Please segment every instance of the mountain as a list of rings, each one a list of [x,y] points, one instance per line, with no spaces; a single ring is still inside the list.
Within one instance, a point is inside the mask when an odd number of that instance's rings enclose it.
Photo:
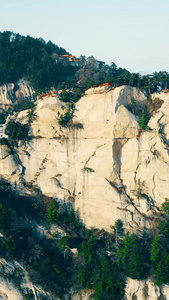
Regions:
[[[91,56],[77,58],[55,44],[9,32],[2,32],[0,36],[0,254],[0,298],[9,300],[36,299],[73,300],[88,299],[107,300],[112,299],[121,300],[128,299],[151,300],[168,299],[169,291],[169,222],[168,183],[169,163],[168,159],[169,135],[168,121],[169,117],[169,75],[166,71],[143,76],[138,73],[133,75],[125,69],[119,68],[113,63],[109,66]]]
[[[168,109],[169,95],[168,91],[152,94],[149,99],[137,88],[126,86],[114,88],[110,85],[102,85],[86,90],[84,95],[72,107],[69,102],[63,102],[63,91],[54,91],[41,95],[32,108],[22,110],[8,117],[3,128],[3,136],[0,141],[0,167],[2,179],[1,192],[1,239],[2,251],[2,273],[8,280],[3,279],[3,294],[10,299],[22,299],[21,292],[27,297],[30,292],[30,299],[69,299],[89,299],[89,293],[96,293],[96,299],[123,299],[125,282],[124,271],[127,276],[126,298],[137,297],[137,299],[159,299],[160,295],[168,296],[168,289],[168,280],[168,201]],[[44,277],[48,269],[51,273],[45,287]],[[11,219],[11,227],[5,225],[8,214]],[[18,281],[12,276],[20,268]],[[9,290],[11,284],[15,297],[11,298]],[[157,253],[153,251],[158,244],[159,249]],[[67,290],[63,285],[67,279]],[[79,279],[77,287],[76,271]],[[8,277],[8,264],[11,271]],[[53,282],[57,282],[57,288],[54,287]],[[101,291],[99,284],[104,285]],[[153,284],[153,276],[157,285]],[[159,260],[153,258],[157,255]],[[27,244],[27,251],[24,245]]]

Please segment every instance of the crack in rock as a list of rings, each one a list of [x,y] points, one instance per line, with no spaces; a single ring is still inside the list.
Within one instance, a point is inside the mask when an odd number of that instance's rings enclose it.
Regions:
[[[54,179],[57,183],[59,187],[60,188],[64,190],[68,191],[69,195],[71,195],[71,193],[69,189],[63,187],[59,180],[55,177],[51,177],[51,179]]]
[[[156,172],[153,176],[153,182],[154,186],[152,190],[152,192],[155,199],[155,193],[154,193],[156,186],[155,182],[155,178]]]
[[[108,143],[105,143],[105,144],[97,146],[93,153],[92,152],[92,156],[91,154],[88,159],[86,161],[82,170],[84,170],[92,157],[95,156],[98,149],[106,145]]]

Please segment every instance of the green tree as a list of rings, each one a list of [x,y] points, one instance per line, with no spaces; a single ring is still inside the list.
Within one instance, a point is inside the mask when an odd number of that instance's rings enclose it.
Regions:
[[[20,140],[24,141],[28,140],[28,135],[29,129],[27,124],[23,124],[17,121],[18,122],[16,122],[12,120],[8,122],[6,126],[6,133],[11,141],[12,141],[13,145],[16,146],[18,145],[18,141]]]
[[[119,270],[116,264],[111,265],[106,256],[103,256],[100,263],[100,266],[96,269],[95,276],[94,284],[96,296],[95,297],[96,300],[101,300],[101,299],[105,300],[114,299],[121,300],[124,295],[125,280],[123,276],[120,276]]]
[[[162,218],[159,222],[157,227],[159,231],[159,234],[165,236],[168,240],[169,236],[169,218]]]
[[[144,260],[139,250],[139,248],[138,244],[132,241],[132,247],[130,257],[128,264],[127,263],[125,270],[126,268],[126,275],[134,279],[140,279],[144,278],[144,270],[143,266]]]
[[[29,126],[33,121],[37,119],[37,114],[35,112],[35,107],[34,107],[30,109],[29,109],[27,113],[28,122]]]
[[[81,248],[80,255],[84,257],[85,258],[87,263],[90,264],[95,260],[95,251],[96,239],[93,235],[87,242],[83,242]]]
[[[153,264],[154,268],[156,268],[158,264],[159,258],[161,253],[162,247],[160,241],[160,237],[157,235],[156,234],[154,242],[152,244],[150,258]]]
[[[155,274],[157,279],[155,283],[157,285],[165,284],[169,283],[169,255],[166,250],[167,249],[164,249],[161,254],[161,257],[158,257],[158,261],[155,270]]]
[[[49,222],[54,223],[60,223],[61,219],[60,221],[59,207],[58,202],[57,202],[53,200],[50,203],[48,212],[46,213],[46,217]]]
[[[162,205],[161,211],[161,215],[159,220],[157,228],[158,228],[159,232],[159,234],[164,236],[164,237],[168,239],[169,237],[169,202],[167,201],[165,201]]]
[[[122,245],[119,246],[117,252],[117,257],[118,265],[124,268],[125,272],[126,275],[134,279],[143,279],[146,275],[146,269],[144,265],[144,257],[142,251],[141,247],[140,249],[139,241],[135,235],[130,235],[128,232],[127,234],[124,241],[123,241]]]
[[[83,284],[86,288],[92,288],[93,276],[94,269],[96,265],[96,238],[93,236],[91,236],[89,240],[83,242],[81,246],[81,249],[79,253],[82,258],[83,258],[83,263],[81,264],[80,265],[78,269],[77,276],[78,281]]]

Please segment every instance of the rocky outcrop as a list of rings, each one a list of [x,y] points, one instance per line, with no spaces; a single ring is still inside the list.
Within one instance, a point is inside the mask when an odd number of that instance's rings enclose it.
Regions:
[[[25,98],[23,97],[28,97],[32,95],[33,91],[28,82],[24,80],[20,80],[17,84],[11,83],[0,86],[0,110],[2,109],[6,109],[12,106],[16,101]]]
[[[13,100],[14,100],[14,85],[12,82],[11,84],[7,84],[0,87],[0,102],[1,108],[5,109],[5,108],[10,106],[11,105]]]
[[[161,287],[155,286],[154,284],[150,279],[142,281],[132,280],[134,279],[129,279],[127,280],[126,293],[126,300],[156,300],[163,299],[168,300],[169,298],[169,286],[165,285]]]
[[[34,286],[30,280],[26,271],[22,266],[22,265],[15,261],[16,262],[8,262],[4,259],[0,259],[0,275],[1,273],[0,280],[0,299],[7,300],[21,300],[28,299],[28,297],[33,300],[33,299],[37,300],[38,299],[55,300],[59,300],[59,298],[51,296],[50,294],[46,292],[38,286]]]
[[[28,82],[25,80],[19,80],[15,88],[15,95],[17,99],[24,99],[22,98],[32,96],[33,90],[30,86],[29,82]]]

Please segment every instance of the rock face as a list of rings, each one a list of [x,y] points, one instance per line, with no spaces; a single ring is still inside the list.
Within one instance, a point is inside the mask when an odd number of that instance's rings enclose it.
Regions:
[[[131,279],[128,279],[127,285],[126,288],[126,300],[133,300],[131,299],[140,300],[155,300],[162,299],[169,300],[169,286],[165,285],[161,288],[158,288],[160,287],[154,285],[150,280],[140,281],[135,280]]]
[[[13,103],[22,98],[31,96],[33,91],[30,87],[27,81],[23,80],[20,80],[17,84],[11,83],[0,86],[0,109],[7,109],[7,108],[12,106]]]
[[[150,226],[157,206],[161,205],[168,196],[168,177],[169,171],[167,138],[169,133],[168,124],[169,113],[168,108],[169,97],[167,93],[158,95],[163,100],[161,108],[154,112],[149,122],[150,130],[141,131],[138,121],[138,117],[129,111],[128,107],[134,97],[137,102],[137,106],[143,109],[147,100],[144,94],[135,88],[124,86],[114,89],[99,87],[95,94],[93,89],[89,89],[77,104],[72,122],[66,127],[60,126],[58,122],[61,115],[65,114],[67,108],[65,103],[60,102],[56,95],[43,97],[37,101],[36,118],[31,125],[30,134],[34,138],[25,146],[20,146],[18,150],[20,164],[14,155],[10,155],[6,145],[1,145],[1,157],[0,162],[1,174],[7,179],[18,184],[25,181],[29,187],[38,186],[44,194],[56,197],[63,201],[73,201],[74,208],[79,211],[81,218],[88,227],[93,227],[103,228],[109,231],[117,219],[122,219],[125,224],[126,228],[141,228],[145,226]],[[23,111],[13,118],[23,123],[27,123],[27,111]],[[153,95],[151,102],[156,101],[157,95]]]
[[[30,298],[28,299],[33,299],[38,300],[36,299],[56,300],[60,300],[56,297],[53,297],[48,293],[33,285],[31,281],[29,279],[26,271],[20,264],[16,262],[10,263],[5,260],[6,259],[1,259],[0,262],[0,274],[3,274],[0,278],[0,299],[5,300],[22,300],[27,299],[28,296]]]
[[[64,201],[72,200],[76,210],[79,210],[80,216],[87,226],[91,227],[93,226],[109,230],[118,218],[127,221],[127,225],[133,222],[132,215],[128,207],[129,198],[119,190],[123,185],[121,178],[121,157],[122,149],[127,143],[138,135],[140,130],[138,123],[138,118],[128,111],[126,107],[134,97],[137,101],[139,106],[144,107],[146,99],[143,93],[134,88],[124,86],[112,90],[108,90],[104,87],[101,94],[88,92],[77,104],[72,123],[67,127],[61,127],[58,123],[61,114],[66,112],[66,105],[60,102],[56,96],[52,97],[44,97],[42,100],[38,100],[36,112],[37,117],[32,124],[30,132],[34,137],[30,143],[26,147],[20,147],[18,154],[24,168],[24,175],[21,165],[19,165],[12,155],[7,155],[6,145],[2,146],[0,163],[1,173],[8,180],[19,183],[21,178],[25,180],[28,184],[37,185],[46,194],[50,196],[55,196]],[[23,123],[27,121],[27,112],[23,111],[17,116],[17,120]],[[132,204],[130,202],[131,210],[135,210]]]
[[[138,117],[128,110],[133,98],[135,98],[138,108],[143,110],[147,100],[144,94],[137,89],[125,86],[114,89],[103,87],[96,89],[89,89],[76,105],[73,119],[67,127],[59,125],[60,116],[65,114],[67,110],[66,104],[59,101],[56,95],[43,97],[45,98],[37,100],[36,117],[30,128],[31,141],[25,145],[20,145],[13,156],[5,144],[0,145],[0,170],[3,177],[25,189],[25,186],[30,190],[38,186],[44,194],[56,197],[62,201],[71,201],[75,209],[79,211],[80,217],[87,226],[102,228],[111,231],[117,219],[121,219],[128,230],[141,230],[145,227],[151,227],[152,223],[155,218],[157,210],[165,200],[169,198],[168,192],[169,172],[169,158],[168,154],[169,148],[169,92],[151,95],[152,115],[148,124],[149,129],[142,131],[139,125]],[[157,300],[163,293],[167,298],[168,290],[166,285],[162,291],[154,287],[150,281],[140,281],[128,280],[126,299],[138,299]],[[27,110],[12,117],[23,123],[27,123]],[[84,297],[75,294],[75,299],[87,299],[84,291]]]
[[[14,91],[14,85],[12,82],[11,84],[7,84],[0,87],[0,104],[2,109],[6,109],[5,108],[10,106],[12,103]]]

